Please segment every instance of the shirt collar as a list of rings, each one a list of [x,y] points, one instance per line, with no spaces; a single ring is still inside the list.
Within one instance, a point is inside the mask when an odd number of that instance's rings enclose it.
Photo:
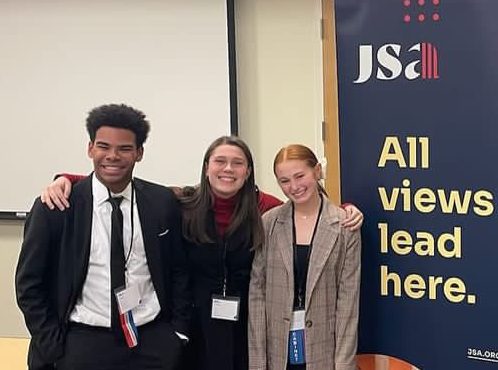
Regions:
[[[100,205],[107,201],[109,197],[109,192],[106,186],[98,179],[94,173],[92,176],[92,192],[95,205]],[[132,185],[131,180],[126,187],[122,192],[118,193],[112,193],[111,191],[111,196],[115,197],[118,196],[123,196],[123,198],[131,202],[132,190]]]

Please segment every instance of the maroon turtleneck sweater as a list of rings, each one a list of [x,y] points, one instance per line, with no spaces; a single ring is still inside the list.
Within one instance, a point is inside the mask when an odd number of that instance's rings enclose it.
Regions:
[[[213,208],[214,212],[217,232],[220,236],[223,236],[230,223],[235,207],[237,195],[227,199],[221,198],[215,195],[214,196],[214,204]]]

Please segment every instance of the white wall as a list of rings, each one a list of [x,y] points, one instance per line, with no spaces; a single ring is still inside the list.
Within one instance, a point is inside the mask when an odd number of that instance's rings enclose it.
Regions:
[[[257,182],[262,189],[284,198],[274,179],[272,167],[273,159],[278,149],[287,144],[300,143],[307,145],[315,151],[320,158],[323,154],[323,145],[321,139],[321,124],[323,117],[321,29],[321,2],[317,0],[237,0],[236,7],[238,96],[239,102],[239,134],[250,146],[255,157]]]
[[[322,102],[322,60],[320,34],[321,5],[319,0],[236,0],[237,53],[239,114],[240,121],[239,126],[241,137],[247,141],[255,155],[257,180],[261,188],[283,198],[273,177],[272,168],[273,157],[281,146],[296,142],[308,145],[320,155],[323,151],[320,133],[320,127],[323,115]],[[22,336],[26,334],[20,315],[15,305],[13,285],[13,275],[21,241],[23,223],[14,221],[0,223],[0,336]]]

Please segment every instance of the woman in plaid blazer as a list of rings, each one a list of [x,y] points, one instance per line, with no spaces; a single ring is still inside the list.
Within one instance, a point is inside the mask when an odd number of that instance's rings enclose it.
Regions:
[[[274,161],[274,170],[277,180],[285,195],[289,198],[288,202],[267,212],[263,217],[265,232],[265,245],[256,251],[251,274],[249,297],[249,368],[256,370],[306,369],[311,370],[357,370],[355,359],[357,344],[357,335],[360,271],[360,231],[352,231],[341,226],[346,213],[327,199],[324,189],[319,183],[321,167],[312,151],[303,145],[290,145],[280,150]],[[300,332],[304,339],[300,340]]]

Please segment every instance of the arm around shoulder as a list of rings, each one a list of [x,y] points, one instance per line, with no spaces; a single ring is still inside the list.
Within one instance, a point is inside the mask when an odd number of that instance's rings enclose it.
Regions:
[[[271,209],[282,204],[283,202],[279,199],[272,195],[261,191],[259,189],[258,194],[258,206],[261,213],[262,214]]]

